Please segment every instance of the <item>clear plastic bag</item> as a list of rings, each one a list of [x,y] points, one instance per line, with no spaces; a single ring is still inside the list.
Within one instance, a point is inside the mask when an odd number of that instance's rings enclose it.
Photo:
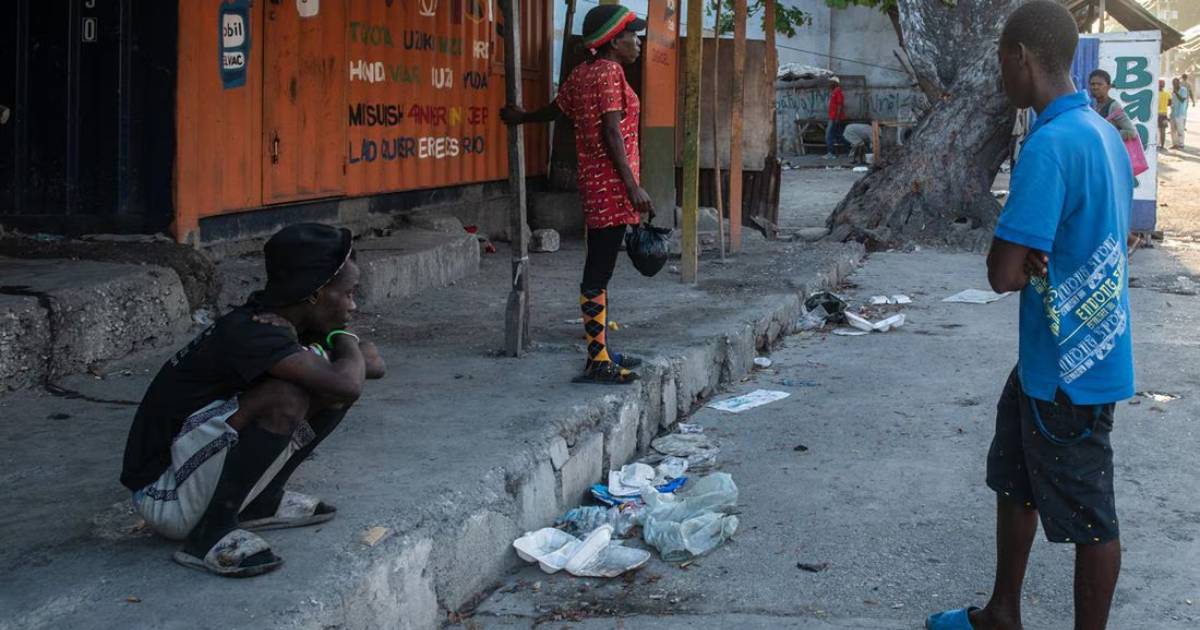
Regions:
[[[658,550],[663,560],[669,562],[679,562],[708,553],[733,536],[738,526],[738,517],[709,511],[681,522],[665,521],[649,518],[643,527],[643,539]]]
[[[729,473],[714,473],[690,482],[681,492],[674,494],[665,494],[648,487],[644,490],[642,496],[646,506],[639,518],[640,522],[645,523],[651,518],[661,521],[681,522],[706,512],[728,512],[737,505],[738,489]]]
[[[726,514],[737,506],[738,489],[728,473],[714,473],[690,483],[682,492],[674,495],[660,493],[649,487],[642,494],[646,506],[638,518],[643,527],[643,539],[658,550],[663,559],[670,562],[681,561],[707,553],[729,539],[737,531],[738,517]]]

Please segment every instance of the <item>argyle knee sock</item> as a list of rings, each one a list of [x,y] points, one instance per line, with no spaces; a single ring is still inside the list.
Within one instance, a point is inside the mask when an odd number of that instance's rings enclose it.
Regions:
[[[588,356],[589,364],[612,361],[607,348],[607,291],[603,289],[581,290],[581,310],[583,314],[584,327],[588,343]]]

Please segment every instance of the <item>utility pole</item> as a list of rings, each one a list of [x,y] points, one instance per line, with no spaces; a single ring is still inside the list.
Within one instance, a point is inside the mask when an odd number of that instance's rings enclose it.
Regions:
[[[512,284],[506,310],[505,347],[508,354],[519,358],[530,345],[529,332],[530,304],[528,270],[528,240],[526,236],[526,212],[525,165],[522,127],[511,124],[508,128],[508,157],[510,200],[509,206],[512,267]],[[502,0],[505,25],[504,32],[506,95],[507,103],[518,108],[523,107],[521,46],[520,0]]]

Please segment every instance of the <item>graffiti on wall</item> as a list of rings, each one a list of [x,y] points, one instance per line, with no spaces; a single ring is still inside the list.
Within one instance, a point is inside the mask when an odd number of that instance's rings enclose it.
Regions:
[[[895,120],[920,111],[925,106],[925,97],[916,88],[872,88],[867,90],[847,90],[846,99],[847,114],[851,118],[889,120]],[[806,120],[827,120],[829,89],[815,88],[786,88],[777,90],[777,109],[780,119],[785,121]]]
[[[403,188],[419,178],[435,185],[444,173],[447,184],[454,182],[453,172],[471,173],[474,179],[502,176],[504,141],[505,127],[496,124],[495,112],[503,105],[503,79],[494,72],[497,33],[494,0],[410,0],[394,3],[407,11],[372,11],[368,2],[351,2],[347,24],[349,100],[347,104],[347,172],[351,189]]]

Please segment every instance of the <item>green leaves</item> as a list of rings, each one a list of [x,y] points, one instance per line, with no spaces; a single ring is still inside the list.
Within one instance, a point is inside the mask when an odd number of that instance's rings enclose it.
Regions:
[[[748,0],[748,16],[761,15],[762,27],[766,31],[764,4],[767,1],[775,1],[776,11],[775,29],[777,33],[790,37],[795,37],[798,28],[811,23],[811,16],[800,9],[785,5],[781,0]],[[734,15],[733,0],[711,0],[706,7],[706,15],[714,15],[718,1],[722,2],[720,21],[718,25],[718,31],[721,35],[732,33],[734,25],[733,20]]]
[[[853,6],[861,6],[880,9],[881,11],[886,12],[897,8],[898,0],[825,0],[828,7],[839,9],[844,9]]]

